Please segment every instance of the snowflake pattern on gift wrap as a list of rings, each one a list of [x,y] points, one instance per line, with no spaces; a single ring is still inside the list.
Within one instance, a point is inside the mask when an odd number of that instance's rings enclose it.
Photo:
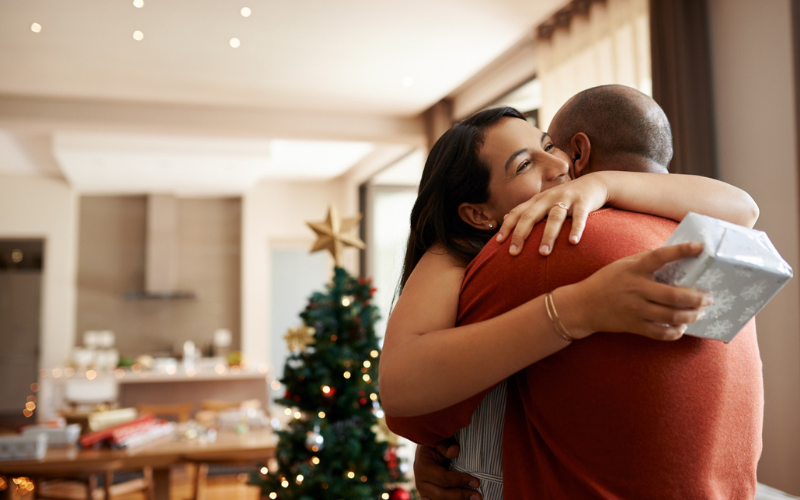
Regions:
[[[735,301],[735,297],[729,290],[725,289],[726,290],[713,291],[711,292],[714,303],[710,306],[706,307],[706,316],[710,319],[714,319],[718,318],[731,310]]]
[[[756,309],[757,309],[755,305],[750,305],[743,309],[738,319],[738,323],[745,323],[756,314]]]
[[[752,277],[754,273],[755,272],[751,269],[746,268],[742,267],[737,267],[734,272],[737,276],[742,277],[748,279]]]
[[[764,281],[759,281],[761,282],[752,283],[743,288],[741,295],[745,300],[750,301],[754,301],[759,299],[766,289],[767,283]]]
[[[706,337],[717,339],[723,339],[728,337],[733,327],[732,323],[727,320],[718,320],[710,324],[706,329],[704,333]]]
[[[720,284],[725,277],[725,273],[721,270],[717,268],[710,268],[702,274],[695,284],[696,287],[704,291],[709,291]]]

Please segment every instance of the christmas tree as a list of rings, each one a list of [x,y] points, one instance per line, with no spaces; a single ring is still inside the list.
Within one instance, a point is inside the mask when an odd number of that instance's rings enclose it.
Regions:
[[[285,338],[292,352],[286,361],[282,382],[287,391],[276,402],[286,407],[292,417],[285,429],[278,431],[277,468],[262,468],[260,474],[253,474],[251,482],[261,487],[263,498],[294,500],[339,499],[353,500],[408,498],[408,492],[389,486],[403,479],[399,469],[395,446],[382,439],[389,436],[380,406],[377,383],[379,348],[373,325],[379,317],[378,310],[371,302],[375,290],[369,280],[355,278],[339,265],[343,244],[364,248],[360,239],[342,234],[354,226],[360,217],[339,221],[332,207],[326,222],[309,224],[320,237],[312,250],[330,249],[336,263],[333,279],[325,291],[313,293],[306,308],[300,315],[304,325],[289,330]]]

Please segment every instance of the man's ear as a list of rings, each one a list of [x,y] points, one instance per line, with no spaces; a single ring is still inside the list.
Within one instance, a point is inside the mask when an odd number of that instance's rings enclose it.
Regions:
[[[488,214],[487,207],[483,204],[463,203],[458,206],[458,213],[461,219],[468,224],[480,230],[489,230],[498,228],[497,222]]]
[[[575,179],[590,171],[588,168],[590,163],[591,147],[591,143],[587,135],[581,132],[579,132],[572,137],[569,144],[568,153],[573,163],[573,168]]]

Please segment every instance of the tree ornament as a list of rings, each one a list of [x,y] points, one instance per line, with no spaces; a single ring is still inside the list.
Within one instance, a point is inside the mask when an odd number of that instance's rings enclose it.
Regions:
[[[314,426],[313,431],[309,431],[306,436],[305,445],[309,451],[316,452],[323,449],[324,445],[324,437],[320,434],[320,430],[319,426]]]
[[[345,246],[351,246],[363,250],[365,246],[364,242],[357,236],[346,234],[354,228],[362,218],[361,214],[350,218],[340,219],[337,211],[334,205],[330,205],[326,220],[321,222],[307,222],[308,226],[317,234],[317,239],[312,248],[311,253],[321,250],[326,249],[331,253],[334,259],[336,268],[341,266],[341,254]]]
[[[389,496],[389,500],[410,500],[410,493],[402,488],[395,488],[394,490],[390,491]]]
[[[293,351],[296,350],[305,351],[308,345],[315,343],[314,335],[316,331],[313,327],[303,325],[296,328],[290,328],[284,338],[286,340],[288,348]]]

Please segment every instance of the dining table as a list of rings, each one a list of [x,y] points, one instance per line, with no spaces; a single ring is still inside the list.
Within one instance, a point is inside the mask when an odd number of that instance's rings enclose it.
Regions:
[[[182,464],[252,464],[265,463],[275,455],[278,437],[271,429],[257,429],[241,433],[233,431],[219,431],[214,439],[198,437],[192,439],[169,437],[128,449],[82,449],[78,447],[49,447],[42,459],[6,460],[0,461],[0,476],[13,477],[42,477],[53,478],[95,474],[110,470],[132,470],[152,467],[153,494],[155,500],[170,500],[170,468]]]

